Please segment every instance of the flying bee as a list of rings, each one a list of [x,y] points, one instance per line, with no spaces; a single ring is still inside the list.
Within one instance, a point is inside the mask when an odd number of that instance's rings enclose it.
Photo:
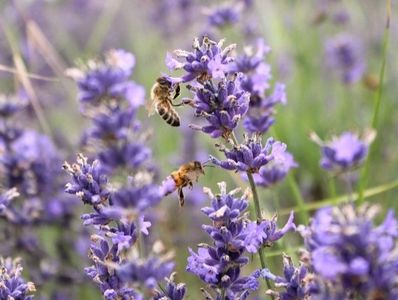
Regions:
[[[151,95],[152,103],[149,115],[152,115],[154,110],[170,125],[174,127],[180,126],[180,120],[179,116],[174,107],[182,105],[184,103],[177,104],[173,104],[173,100],[177,98],[180,94],[180,87],[178,83],[173,83],[166,77],[162,76],[157,79],[151,90]]]
[[[204,168],[201,162],[197,161],[192,161],[185,164],[181,165],[179,169],[171,173],[170,177],[174,180],[177,190],[179,197],[179,203],[181,207],[183,206],[185,201],[183,191],[183,187],[189,186],[191,190],[193,186],[193,182],[197,182],[200,175],[205,175]]]

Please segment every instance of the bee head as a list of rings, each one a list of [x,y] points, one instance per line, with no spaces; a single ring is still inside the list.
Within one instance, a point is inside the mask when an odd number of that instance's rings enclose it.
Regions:
[[[205,174],[202,163],[198,161],[194,161],[193,164],[194,162],[194,167],[197,171],[198,170],[203,174]]]
[[[169,88],[171,88],[172,84],[172,83],[167,77],[163,76],[161,78],[160,76],[157,80],[157,83],[161,85],[161,86],[165,86]]]

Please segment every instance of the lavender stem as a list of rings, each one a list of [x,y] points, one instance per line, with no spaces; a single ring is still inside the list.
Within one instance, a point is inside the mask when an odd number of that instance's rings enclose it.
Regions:
[[[255,182],[253,177],[251,173],[250,172],[246,172],[249,182],[253,198],[253,201],[255,206],[255,210],[257,221],[261,220],[262,219],[261,212],[261,208],[260,206],[258,194]],[[266,268],[265,258],[263,252],[263,248],[260,248],[258,252],[259,257],[262,270]],[[234,145],[238,147],[239,143],[234,133],[235,132],[232,132],[231,137],[232,140]],[[270,289],[272,288],[271,284],[269,280],[270,279],[265,279],[266,281],[267,288]],[[273,295],[271,299],[274,299]]]

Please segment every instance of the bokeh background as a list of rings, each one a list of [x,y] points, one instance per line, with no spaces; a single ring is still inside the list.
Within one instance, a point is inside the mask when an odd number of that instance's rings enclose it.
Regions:
[[[285,181],[270,190],[260,190],[261,203],[269,217],[277,212],[282,225],[291,208],[300,213],[296,200],[298,191],[305,202],[304,209],[311,213],[313,208],[339,200],[332,195],[330,180],[336,181],[336,195],[347,195],[347,186],[343,180],[333,178],[319,167],[320,151],[318,146],[308,136],[314,130],[323,140],[347,130],[363,133],[370,126],[380,82],[379,74],[383,55],[383,38],[386,22],[386,5],[382,0],[342,1],[335,0],[281,1],[260,0],[254,1],[142,0],[1,0],[0,5],[0,93],[22,92],[38,100],[44,112],[44,118],[54,141],[66,160],[73,160],[79,149],[80,134],[87,124],[79,112],[76,85],[65,76],[65,70],[86,59],[99,57],[108,49],[121,48],[134,53],[137,62],[133,77],[136,82],[145,86],[148,102],[150,88],[158,76],[168,72],[164,60],[167,52],[176,49],[190,49],[194,37],[208,34],[215,39],[226,38],[226,44],[236,43],[238,52],[255,43],[257,38],[262,37],[272,49],[266,60],[272,68],[273,80],[286,84],[288,105],[278,107],[275,124],[268,135],[276,137],[287,144],[299,165]],[[375,150],[369,165],[371,175],[366,192],[375,192],[367,200],[380,203],[383,208],[397,208],[395,193],[398,176],[398,154],[397,150],[398,122],[396,83],[398,74],[397,48],[398,25],[394,13],[398,8],[398,2],[393,1],[388,50]],[[196,193],[187,194],[187,206],[179,209],[176,195],[168,196],[159,207],[159,222],[155,231],[168,247],[176,249],[178,279],[184,280],[189,287],[190,299],[198,299],[200,283],[195,276],[185,271],[187,250],[208,238],[201,229],[201,224],[206,221],[199,209],[207,204],[206,197]],[[192,121],[192,111],[184,108],[178,109],[184,126],[177,129],[165,125],[158,116],[149,117],[144,107],[140,112],[139,118],[151,132],[150,144],[157,164],[161,172],[160,178],[164,178],[182,162],[196,158],[205,159],[210,154],[220,156],[214,149],[214,140],[193,131],[186,126]],[[329,51],[330,44],[339,37],[344,39],[358,64],[358,73],[353,80],[346,80],[333,62]],[[295,255],[302,242],[296,233],[289,233],[282,244],[278,244],[267,255],[271,270],[280,266],[282,251]],[[218,181],[226,181],[230,187],[248,185],[236,175],[215,169],[208,169],[197,185],[215,188]],[[239,7],[238,17],[217,22],[211,19],[215,9],[228,6]],[[50,252],[56,252],[51,242],[56,235],[68,235],[68,231],[44,229],[40,237]],[[78,295],[79,299],[100,299],[95,286],[84,282]],[[20,122],[43,131],[34,110]],[[22,67],[15,65],[19,60],[28,73],[42,76],[29,78],[28,87],[17,76]],[[75,253],[76,269],[89,264],[81,254]],[[85,208],[81,204],[75,213],[76,226],[82,226],[78,216]],[[47,284],[40,292],[43,296],[51,292],[55,287]],[[352,172],[353,183],[359,174]]]

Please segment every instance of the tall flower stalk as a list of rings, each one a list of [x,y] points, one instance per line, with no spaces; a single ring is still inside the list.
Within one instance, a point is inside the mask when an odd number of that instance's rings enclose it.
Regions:
[[[273,122],[274,105],[280,102],[284,103],[286,99],[282,85],[277,85],[274,92],[270,94],[270,85],[267,81],[271,78],[269,67],[263,60],[267,51],[265,45],[260,41],[258,45],[259,49],[255,54],[250,51],[241,57],[233,57],[231,52],[237,45],[229,45],[223,49],[223,40],[216,42],[205,37],[201,39],[195,39],[193,45],[193,51],[175,50],[174,54],[183,61],[176,59],[168,52],[166,59],[166,65],[171,69],[182,69],[186,72],[179,78],[170,77],[171,81],[178,83],[188,83],[187,87],[193,94],[192,98],[183,99],[184,103],[193,107],[196,117],[205,119],[208,123],[200,126],[190,125],[193,129],[202,131],[214,138],[223,138],[226,144],[216,145],[225,155],[227,159],[223,161],[211,156],[210,161],[218,167],[242,173],[243,177],[248,180],[252,193],[257,222],[262,222],[263,218],[257,188],[259,182],[266,182],[270,178],[274,178],[274,183],[284,178],[289,170],[297,165],[293,159],[285,155],[277,155],[286,150],[286,145],[280,147],[282,143],[269,139],[264,147],[262,146],[261,137],[268,129]],[[241,120],[245,120],[245,128],[247,132],[244,143],[239,142],[235,134]],[[267,267],[261,246],[258,250],[262,269]],[[279,161],[274,169],[265,167],[278,157]],[[228,145],[232,145],[232,149],[228,149]],[[267,119],[261,119],[264,115]]]
[[[97,283],[105,299],[143,299],[154,293],[159,282],[170,275],[174,267],[172,252],[167,251],[160,241],[153,241],[148,234],[152,224],[148,220],[151,215],[149,210],[160,202],[162,195],[161,189],[155,184],[156,170],[151,160],[151,151],[144,143],[147,135],[140,130],[141,126],[135,115],[144,98],[144,89],[130,79],[135,62],[134,56],[122,50],[110,50],[102,62],[90,62],[82,68],[69,70],[68,73],[77,81],[82,112],[92,120],[92,128],[86,132],[82,142],[83,148],[87,150],[92,162],[82,154],[78,155],[77,164],[64,163],[64,169],[72,176],[72,181],[66,185],[66,192],[75,195],[92,208],[90,213],[82,215],[83,224],[92,226],[95,232],[91,237],[92,242],[89,255],[94,264],[85,269],[87,275]],[[181,287],[174,291],[173,285],[169,282],[170,293],[182,299],[186,289]],[[116,176],[121,170],[123,174],[130,174],[125,178]]]

